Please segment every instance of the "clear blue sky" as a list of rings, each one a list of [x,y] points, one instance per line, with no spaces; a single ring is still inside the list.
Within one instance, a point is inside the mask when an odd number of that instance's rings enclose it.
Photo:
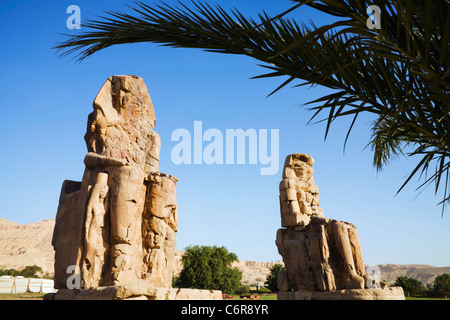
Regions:
[[[343,147],[348,121],[336,122],[328,139],[324,142],[324,124],[306,124],[312,114],[298,106],[328,92],[321,88],[287,88],[270,97],[265,98],[282,80],[252,80],[248,78],[266,72],[249,58],[208,53],[198,50],[165,48],[150,44],[124,45],[107,49],[78,64],[73,60],[59,58],[51,47],[65,38],[57,33],[77,33],[66,28],[67,7],[72,4],[80,6],[83,20],[94,18],[105,10],[129,11],[126,0],[108,0],[35,1],[2,0],[0,16],[3,25],[0,67],[0,148],[1,152],[0,217],[23,224],[55,218],[61,184],[66,179],[80,181],[84,170],[83,160],[87,150],[83,139],[88,115],[92,110],[92,101],[109,75],[136,74],[144,79],[149,89],[157,117],[156,130],[162,138],[160,170],[180,178],[177,189],[179,212],[178,250],[190,245],[223,245],[243,260],[274,261],[280,260],[275,244],[276,231],[280,226],[278,187],[285,156],[291,153],[308,153],[315,158],[315,178],[320,190],[321,205],[326,217],[351,222],[358,227],[365,263],[428,264],[438,266],[450,266],[450,210],[442,217],[438,201],[431,187],[417,197],[414,183],[396,196],[396,192],[416,162],[411,159],[400,159],[378,174],[372,166],[371,149],[363,150],[369,139],[370,118],[362,118],[351,136],[344,154]],[[214,127],[225,133],[225,129],[280,129],[280,170],[277,175],[260,176],[260,165],[175,165],[169,156],[176,143],[170,140],[175,129],[185,128],[193,132],[194,121],[202,121],[204,130]],[[289,1],[217,1],[225,8],[238,7],[243,12],[254,16],[262,9],[275,14],[289,7]],[[311,19],[319,25],[328,21],[310,10],[296,11],[299,19]]]

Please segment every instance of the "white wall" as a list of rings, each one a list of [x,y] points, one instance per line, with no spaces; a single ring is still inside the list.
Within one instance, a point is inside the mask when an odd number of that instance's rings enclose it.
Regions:
[[[46,293],[57,292],[54,288],[54,281],[50,279],[24,278],[22,277],[0,276],[0,293],[23,293],[27,292],[40,293]]]

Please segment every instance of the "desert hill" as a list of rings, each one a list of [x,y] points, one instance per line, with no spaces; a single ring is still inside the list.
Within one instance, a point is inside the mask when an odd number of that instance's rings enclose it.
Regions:
[[[429,265],[409,265],[387,264],[382,264],[377,266],[380,268],[382,280],[384,280],[389,283],[393,283],[398,276],[405,276],[416,279],[420,281],[424,284],[432,283],[437,275],[445,273],[450,274],[450,267],[436,267]]]
[[[53,262],[54,258],[54,252],[51,242],[55,220],[47,219],[39,222],[22,225],[5,219],[0,218],[0,269],[5,269],[9,268],[20,269],[29,265],[37,265],[41,267],[44,273],[52,274],[54,270]],[[434,280],[435,276],[444,273],[450,274],[450,267],[436,267],[428,265],[414,265],[380,264],[381,278],[389,283],[393,283],[398,276],[405,276],[417,279],[425,284],[430,283]],[[241,260],[234,262],[233,266],[239,268],[243,274],[243,283],[248,285],[263,284],[273,265],[280,262],[270,262],[248,261]],[[181,271],[182,265],[181,263],[182,251],[178,251],[176,255],[176,260],[174,273],[176,274]]]
[[[54,251],[51,243],[55,221],[49,219],[38,222],[23,225],[0,218],[0,268],[7,269],[5,268],[18,269],[30,265],[37,265],[41,267],[45,273],[53,273],[54,268],[53,263],[54,255]]]

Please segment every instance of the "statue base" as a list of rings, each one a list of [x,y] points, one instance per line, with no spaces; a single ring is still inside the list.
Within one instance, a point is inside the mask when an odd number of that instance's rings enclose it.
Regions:
[[[106,286],[93,289],[60,289],[55,293],[51,293],[44,295],[44,300],[222,300],[222,292],[218,290],[205,290],[182,288],[147,287],[138,287],[128,286],[124,287]]]
[[[286,292],[288,291],[280,291],[277,295],[277,300],[405,300],[404,293],[402,287],[384,287],[386,288],[363,289],[352,289],[328,291],[309,291],[303,290]]]

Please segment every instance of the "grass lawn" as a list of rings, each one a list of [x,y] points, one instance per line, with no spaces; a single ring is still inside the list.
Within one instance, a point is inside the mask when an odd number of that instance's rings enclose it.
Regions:
[[[44,295],[44,293],[20,293],[16,294],[0,294],[0,300],[42,300]]]
[[[440,298],[424,297],[405,297],[405,300],[446,300],[448,299]]]
[[[260,299],[258,300],[277,300],[277,295],[275,294],[262,294]]]
[[[252,300],[256,301],[261,300],[277,300],[277,296],[276,293],[252,293],[256,295],[260,295],[260,298],[258,299],[240,298],[240,296],[239,294],[231,295],[235,298],[231,299],[223,299],[226,300]]]

